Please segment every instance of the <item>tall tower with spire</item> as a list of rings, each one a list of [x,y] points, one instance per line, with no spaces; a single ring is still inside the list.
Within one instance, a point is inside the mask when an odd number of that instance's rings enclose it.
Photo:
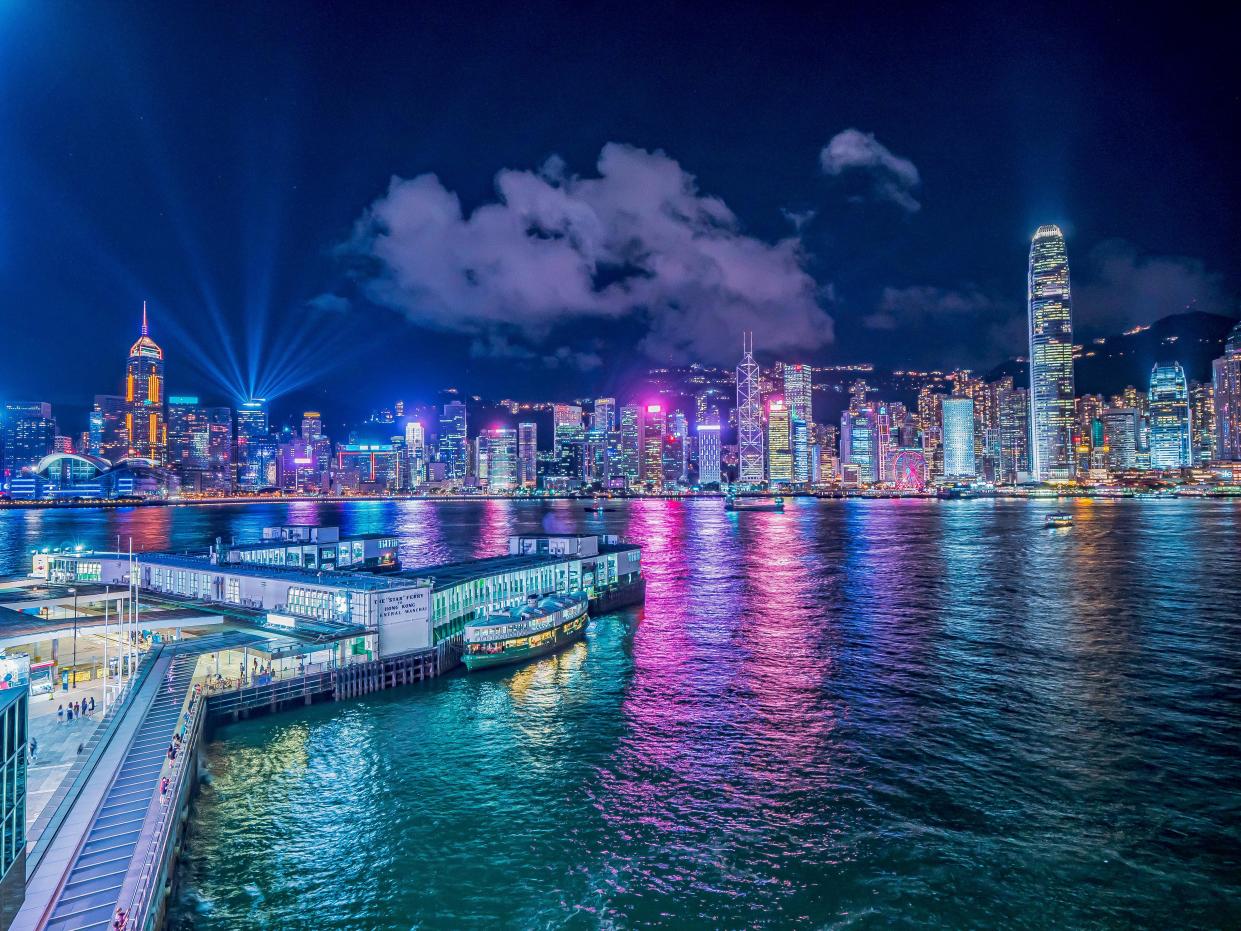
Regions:
[[[739,471],[738,480],[744,484],[761,484],[765,478],[765,464],[760,384],[760,368],[753,356],[753,334],[743,334],[743,357],[736,370]]]
[[[164,365],[162,349],[149,337],[147,306],[144,300],[140,336],[130,349],[127,361],[124,398],[127,436],[129,440],[128,456],[150,460],[163,465],[166,449],[166,433],[164,400]]]
[[[1068,261],[1063,233],[1056,225],[1038,227],[1031,244],[1028,275],[1030,399],[1032,470],[1037,481],[1072,479],[1075,470],[1073,443],[1074,399],[1073,335]]]

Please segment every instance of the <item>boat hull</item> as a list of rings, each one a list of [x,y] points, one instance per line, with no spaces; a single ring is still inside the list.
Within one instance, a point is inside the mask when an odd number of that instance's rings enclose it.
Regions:
[[[584,609],[576,618],[563,622],[547,632],[553,635],[535,647],[527,646],[508,648],[496,653],[470,653],[467,649],[462,658],[469,672],[523,662],[553,653],[582,638],[585,633],[589,618]]]

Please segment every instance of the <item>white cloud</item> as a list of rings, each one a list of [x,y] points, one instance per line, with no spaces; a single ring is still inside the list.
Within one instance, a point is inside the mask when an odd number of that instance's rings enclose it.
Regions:
[[[760,344],[765,350],[814,349],[832,340],[832,320],[819,304],[817,283],[805,270],[801,242],[796,236],[769,243],[743,233],[736,217],[721,199],[699,193],[694,177],[665,154],[612,143],[602,149],[595,177],[570,176],[563,161],[553,156],[537,171],[503,170],[496,177],[497,200],[465,212],[458,197],[431,174],[392,180],[388,192],[365,211],[343,251],[358,261],[359,284],[369,299],[402,311],[413,323],[437,329],[482,334],[498,329],[534,343],[548,338],[552,329],[572,320],[638,318],[648,330],[639,346],[657,359],[723,361],[735,359],[742,329],[760,330]]]
[[[893,203],[909,213],[917,212],[921,205],[912,194],[920,187],[921,181],[917,168],[910,160],[896,155],[878,141],[873,134],[850,128],[835,135],[820,152],[820,167],[825,174],[836,177],[855,172],[867,174],[873,196]]]

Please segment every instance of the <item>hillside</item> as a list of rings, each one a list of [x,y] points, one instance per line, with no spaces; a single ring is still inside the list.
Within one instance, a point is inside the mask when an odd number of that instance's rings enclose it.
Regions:
[[[1075,366],[1075,387],[1078,394],[1117,394],[1130,384],[1144,390],[1148,385],[1151,369],[1157,362],[1180,362],[1191,381],[1205,382],[1211,379],[1211,361],[1222,355],[1224,340],[1237,321],[1223,316],[1194,311],[1166,317],[1139,331],[1130,331],[1086,344]],[[1010,360],[992,370],[987,377],[992,380],[1010,374],[1019,385],[1028,383],[1028,368],[1025,362]]]

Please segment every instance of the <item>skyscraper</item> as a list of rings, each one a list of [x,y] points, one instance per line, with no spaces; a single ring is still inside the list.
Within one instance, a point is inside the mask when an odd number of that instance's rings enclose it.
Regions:
[[[1149,391],[1150,451],[1152,469],[1176,469],[1188,467],[1192,464],[1192,442],[1187,380],[1180,363],[1156,364],[1152,371]]]
[[[1074,421],[1074,387],[1071,304],[1068,260],[1063,234],[1057,226],[1047,224],[1036,231],[1030,249],[1028,279],[1028,302],[1032,472],[1036,480],[1068,479],[1074,475],[1073,429]]]
[[[1211,382],[1205,384],[1191,383],[1189,389],[1189,396],[1193,457],[1194,465],[1206,465],[1218,458],[1214,388]]]
[[[167,419],[167,464],[179,474],[182,489],[189,491],[224,491],[232,488],[232,411],[228,408],[201,405],[197,396],[172,396],[168,398]]]
[[[0,435],[0,459],[3,465],[3,474],[10,478],[19,474],[23,468],[34,466],[45,456],[54,451],[57,424],[52,414],[51,404],[46,402],[11,402],[6,404],[3,413],[3,429]]]
[[[1220,460],[1234,462],[1241,461],[1241,322],[1230,333],[1226,341],[1224,355],[1212,363],[1216,425],[1216,438],[1217,455]]]
[[[721,437],[719,424],[699,423],[696,428],[698,443],[698,480],[700,485],[717,484],[721,481]]]
[[[743,334],[743,357],[736,371],[738,448],[739,468],[738,481],[744,484],[761,484],[765,476],[765,467],[760,386],[760,369],[753,357],[753,338],[751,333],[748,344]]]
[[[1104,410],[1101,415],[1106,449],[1105,462],[1108,471],[1121,472],[1138,468],[1138,457],[1141,413],[1135,408],[1113,407]]]
[[[235,425],[236,437],[234,451],[234,463],[237,476],[236,483],[238,487],[251,490],[267,486],[273,482],[277,445],[270,435],[268,413],[265,399],[254,398],[241,403],[236,412]]]
[[[853,411],[847,410],[842,414],[840,440],[840,462],[843,475],[847,466],[855,468],[858,482],[869,484],[878,482],[880,478],[878,467],[876,412],[873,404],[867,403]]]
[[[553,452],[556,457],[560,457],[566,444],[583,441],[585,434],[583,424],[583,411],[579,405],[563,404],[553,404]]]
[[[486,487],[489,492],[507,492],[516,489],[518,480],[518,440],[517,431],[510,427],[487,428],[481,432],[479,439],[480,479],[484,474],[483,460],[485,460],[485,469]]]
[[[621,407],[620,417],[620,453],[621,471],[629,486],[633,487],[639,483],[641,474],[641,409],[639,405],[632,404]]]
[[[164,366],[162,350],[149,336],[146,306],[144,301],[140,338],[131,346],[127,362],[125,386],[126,428],[129,444],[127,455],[146,459],[158,464],[164,463],[166,442],[163,383],[164,377]]]
[[[438,449],[440,462],[444,463],[445,479],[459,481],[465,478],[468,468],[467,435],[467,411],[465,402],[453,401],[444,405],[439,423]]]
[[[805,484],[811,481],[811,453],[810,430],[808,425],[802,420],[795,417],[791,419],[791,440],[793,480],[800,484]]]
[[[785,364],[783,368],[784,400],[790,411],[793,419],[802,421],[811,429],[813,424],[812,401],[812,371],[810,366],[802,364]]]
[[[598,398],[594,401],[593,420],[592,425],[594,429],[606,432],[610,432],[616,429],[616,398]]]
[[[535,488],[537,484],[537,425],[532,422],[523,422],[518,424],[518,481],[521,487],[529,489]]]
[[[414,488],[420,485],[426,480],[427,468],[427,460],[425,428],[421,422],[412,420],[406,423],[405,432],[405,447],[407,478],[407,487]]]
[[[1031,423],[1029,409],[1029,391],[1024,388],[1009,387],[999,390],[997,400],[999,419],[999,483],[1012,485],[1028,480],[1030,474],[1029,451],[1029,432]]]
[[[768,477],[771,483],[791,483],[794,477],[792,439],[792,424],[791,413],[783,399],[772,399],[768,409],[768,440],[767,445]]]
[[[663,463],[666,428],[666,417],[660,404],[650,404],[645,407],[641,432],[641,482],[651,489],[657,491],[663,490]]]
[[[976,477],[974,414],[974,402],[971,398],[951,397],[942,401],[944,473],[946,479],[972,479]]]

